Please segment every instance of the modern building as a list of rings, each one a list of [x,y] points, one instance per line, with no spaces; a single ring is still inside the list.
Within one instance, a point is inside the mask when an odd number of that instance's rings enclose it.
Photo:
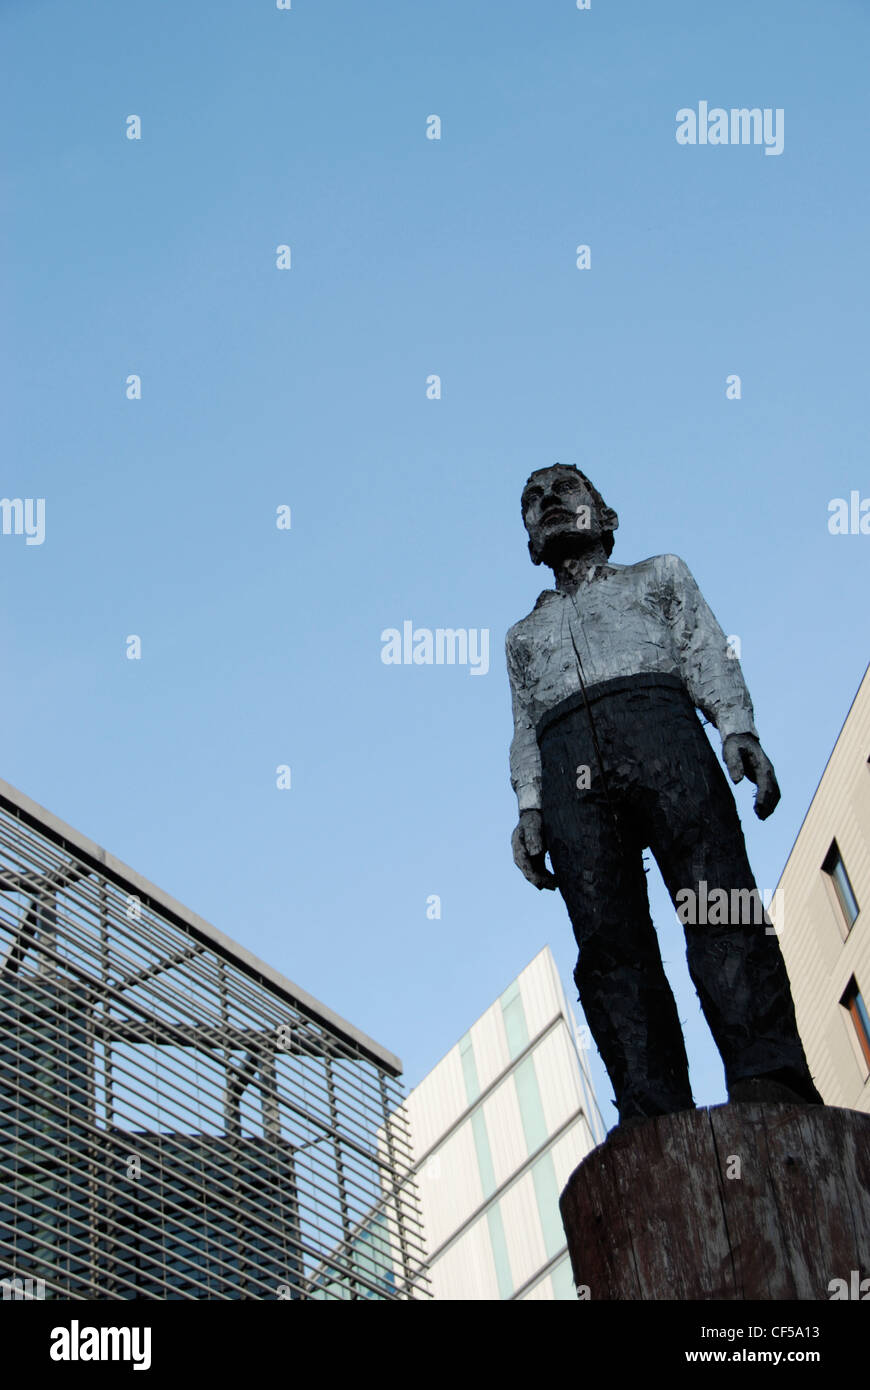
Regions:
[[[568,1007],[551,951],[545,947],[406,1099],[421,1204],[432,1294],[436,1298],[458,1300],[566,1300],[576,1298],[558,1204],[559,1195],[575,1166],[604,1136],[604,1128],[589,1078],[584,1040]]]
[[[427,1295],[409,1135],[399,1085],[401,1061],[284,977],[10,786],[0,781],[0,1276],[5,1294],[26,1286],[58,1299],[407,1299]]]
[[[769,914],[777,931],[791,981],[798,1026],[817,1087],[827,1104],[870,1112],[870,671],[868,667],[822,776],[785,867]]]

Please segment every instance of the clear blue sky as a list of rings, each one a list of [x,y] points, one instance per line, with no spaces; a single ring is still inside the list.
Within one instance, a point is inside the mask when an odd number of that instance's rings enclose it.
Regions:
[[[148,5],[2,0],[3,106],[4,496],[46,498],[45,544],[1,535],[4,777],[198,911],[403,1057],[413,1086],[547,941],[569,986],[576,952],[562,900],[527,886],[510,859],[515,810],[506,763],[512,724],[502,638],[547,583],[527,559],[518,495],[530,470],[558,459],[583,466],[620,514],[615,561],[674,551],[688,562],[727,633],[739,634],[759,728],[782,784],[783,803],[765,825],[754,820],[747,783],[737,793],[759,886],[773,888],[867,660],[868,537],[828,534],[828,501],[858,488],[867,497],[867,7],[857,0],[607,2],[500,0],[298,0],[284,13],[270,0],[152,0]],[[491,670],[383,665],[380,632],[409,618],[417,625],[491,629]],[[699,103],[785,109],[785,149],[678,146],[674,114]],[[681,933],[654,873],[653,906],[687,1034],[697,1099],[724,1099],[722,1072],[685,970]],[[596,1059],[603,1113],[612,1124],[611,1090]],[[743,400],[725,400],[727,374],[741,374]],[[592,270],[575,269],[576,244],[592,246]],[[142,401],[124,398],[128,374],[142,375]],[[142,661],[125,659],[126,635],[142,637]],[[292,246],[292,270],[274,268],[278,244]],[[426,920],[427,894],[442,896],[442,920]],[[289,533],[273,524],[279,503],[293,507]],[[124,138],[127,115],[142,117],[142,140]],[[426,400],[428,374],[442,376],[443,399]],[[430,113],[444,122],[441,142],[424,138]],[[292,790],[276,789],[275,769],[290,764]]]

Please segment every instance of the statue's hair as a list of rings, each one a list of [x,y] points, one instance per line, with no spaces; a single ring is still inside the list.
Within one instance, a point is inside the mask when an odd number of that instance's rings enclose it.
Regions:
[[[577,475],[585,487],[599,511],[609,510],[608,505],[599,491],[587,476],[576,465],[557,463],[544,468],[534,470],[525,483],[522,494],[523,498],[530,483],[540,474],[550,472],[556,469],[573,472]],[[602,532],[602,543],[607,555],[611,555],[614,545],[614,534],[612,530]]]

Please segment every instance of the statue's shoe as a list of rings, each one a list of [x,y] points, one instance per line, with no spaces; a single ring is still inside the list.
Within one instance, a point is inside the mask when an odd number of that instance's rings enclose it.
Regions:
[[[669,1109],[655,1109],[650,1114],[640,1113],[632,1113],[621,1119],[611,1132],[625,1131],[638,1126],[646,1124],[663,1115],[682,1112],[696,1109],[694,1103],[682,1102],[674,1105]]]
[[[787,1074],[774,1072],[754,1077],[737,1080],[729,1086],[729,1101],[734,1102],[789,1103],[807,1105],[824,1105],[823,1100],[809,1078],[803,1080],[792,1073]]]

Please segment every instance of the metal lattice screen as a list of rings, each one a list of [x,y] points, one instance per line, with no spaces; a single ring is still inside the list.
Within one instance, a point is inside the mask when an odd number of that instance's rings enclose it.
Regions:
[[[373,1056],[135,891],[130,883],[74,852],[63,838],[24,820],[5,802],[0,808],[0,1277],[41,1280],[47,1297],[195,1299],[394,1299],[425,1296],[419,1217],[401,1092],[389,1070]]]

